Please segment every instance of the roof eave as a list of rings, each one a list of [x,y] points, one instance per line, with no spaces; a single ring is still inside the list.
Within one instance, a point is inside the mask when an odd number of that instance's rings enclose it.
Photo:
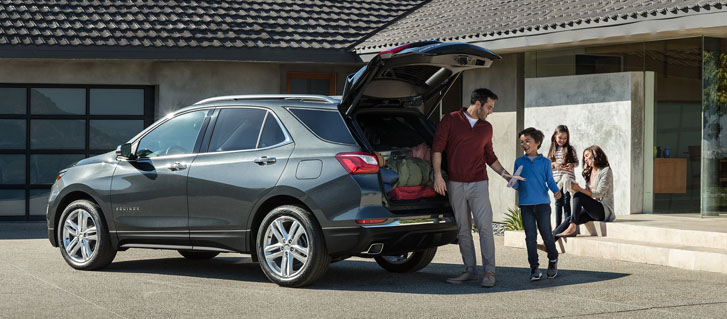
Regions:
[[[71,47],[61,46],[9,45],[0,45],[0,59],[72,59],[121,60],[158,60],[181,61],[228,61],[251,62],[291,62],[342,63],[361,63],[360,58],[354,53],[341,49],[271,48],[157,48],[78,46]]]
[[[696,36],[711,36],[724,37],[727,33],[727,27],[723,21],[727,21],[727,10],[707,13],[684,15],[678,15],[665,18],[639,19],[620,19],[591,25],[522,32],[476,38],[465,38],[467,42],[487,48],[498,54],[503,54],[577,46],[648,41]],[[379,52],[385,48],[359,48],[355,51],[363,61],[368,61]]]

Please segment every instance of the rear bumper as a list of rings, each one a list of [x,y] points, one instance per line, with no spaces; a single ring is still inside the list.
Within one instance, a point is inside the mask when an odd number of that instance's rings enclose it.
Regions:
[[[453,220],[440,220],[436,222],[430,222],[410,224],[402,224],[398,220],[388,224],[352,227],[328,228],[323,230],[325,235],[329,253],[332,257],[351,256],[373,257],[373,254],[366,254],[372,244],[378,243],[383,244],[383,249],[379,255],[393,255],[435,247],[453,243],[457,236],[457,226]]]

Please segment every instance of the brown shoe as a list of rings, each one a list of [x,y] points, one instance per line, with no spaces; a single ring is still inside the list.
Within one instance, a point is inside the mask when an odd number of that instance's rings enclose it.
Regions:
[[[566,230],[561,233],[556,235],[555,237],[561,238],[564,237],[575,237],[577,234],[577,230],[572,230],[574,231],[569,232]]]
[[[488,288],[494,287],[496,282],[495,278],[495,274],[491,272],[486,272],[480,284],[482,288],[483,287]]]

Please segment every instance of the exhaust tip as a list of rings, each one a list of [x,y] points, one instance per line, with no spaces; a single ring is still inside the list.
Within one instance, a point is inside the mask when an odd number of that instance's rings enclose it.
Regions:
[[[366,254],[372,255],[376,255],[380,254],[383,250],[384,244],[382,243],[374,243],[373,245],[372,243],[366,252]]]

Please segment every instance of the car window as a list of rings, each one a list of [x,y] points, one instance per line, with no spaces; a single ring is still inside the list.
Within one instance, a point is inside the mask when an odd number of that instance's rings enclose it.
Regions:
[[[254,108],[232,108],[230,109],[222,109],[218,115],[210,143],[209,151],[214,152],[240,150],[255,149],[257,144],[263,122],[267,112],[266,110]]]
[[[324,110],[302,109],[291,108],[290,111],[292,113],[307,127],[316,135],[320,138],[327,141],[348,144],[355,144],[355,143],[347,127],[338,111]]]
[[[285,141],[285,135],[278,122],[271,112],[268,112],[267,115],[259,143],[258,148],[262,148],[275,145]]]
[[[150,132],[142,138],[137,149],[137,154],[142,157],[150,157],[192,153],[198,136],[205,118],[207,110],[201,110],[180,115],[165,122]]]

